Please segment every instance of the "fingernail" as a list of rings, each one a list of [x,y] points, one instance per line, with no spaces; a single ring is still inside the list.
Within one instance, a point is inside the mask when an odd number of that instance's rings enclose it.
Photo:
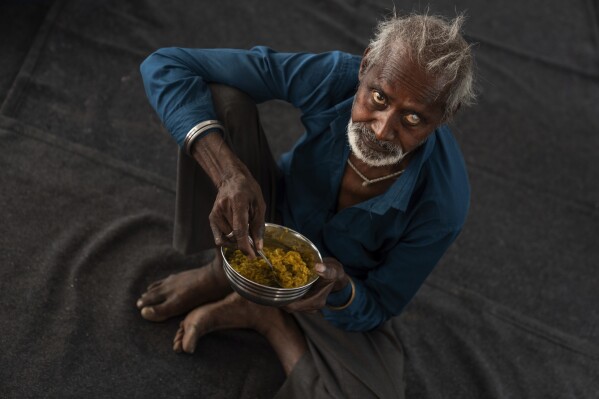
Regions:
[[[320,265],[320,263],[315,265],[315,270],[318,272],[323,272],[327,269],[326,268],[323,263],[322,265],[321,263]]]
[[[139,300],[136,302],[136,305],[138,308],[142,306],[143,303],[141,299],[137,299]]]

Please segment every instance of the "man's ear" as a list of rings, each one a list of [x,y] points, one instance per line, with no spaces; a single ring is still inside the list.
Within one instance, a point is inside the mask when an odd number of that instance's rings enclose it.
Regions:
[[[361,80],[361,78],[367,69],[369,64],[368,63],[367,54],[369,53],[370,49],[371,48],[367,47],[364,52],[360,65],[359,73],[359,77]]]

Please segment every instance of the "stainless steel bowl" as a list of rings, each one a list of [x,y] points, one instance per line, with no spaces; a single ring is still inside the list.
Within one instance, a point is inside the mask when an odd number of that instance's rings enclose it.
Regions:
[[[228,279],[233,289],[243,297],[258,304],[273,306],[283,306],[301,298],[310,288],[318,278],[316,274],[307,284],[300,287],[292,288],[280,288],[272,287],[260,284],[246,278],[236,271],[229,263],[226,256],[228,252],[237,248],[225,246],[221,248],[221,253],[223,260],[223,268]],[[313,269],[315,263],[322,262],[322,258],[317,248],[305,237],[296,231],[280,225],[265,223],[264,246],[273,248],[293,249],[299,252],[310,268]]]

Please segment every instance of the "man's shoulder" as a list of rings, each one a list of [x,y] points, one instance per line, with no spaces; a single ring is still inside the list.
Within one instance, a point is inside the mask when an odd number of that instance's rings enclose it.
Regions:
[[[470,203],[470,185],[465,161],[460,146],[448,126],[443,125],[435,130],[435,145],[426,163],[423,182],[428,197],[435,202],[440,214],[448,225],[461,227],[466,219]]]
[[[290,52],[262,45],[257,45],[248,50],[248,53],[257,55],[261,58],[267,59],[269,58],[275,61],[280,61],[284,63],[288,63],[290,59],[296,58],[301,61],[297,64],[301,68],[310,68],[316,65],[326,65],[331,68],[346,69],[353,72],[358,70],[361,59],[361,56],[340,50],[330,50],[321,52],[309,51],[298,51]]]
[[[357,85],[359,68],[361,57],[353,54],[337,50],[321,52],[287,52],[276,50],[263,46],[256,46],[249,51],[257,55],[257,60],[252,61],[275,77],[284,76],[286,94],[295,98],[294,105],[301,109],[304,117],[310,117],[337,106],[353,95]]]

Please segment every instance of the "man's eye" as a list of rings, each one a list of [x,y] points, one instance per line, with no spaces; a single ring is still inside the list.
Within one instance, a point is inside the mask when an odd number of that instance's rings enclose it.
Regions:
[[[415,114],[406,114],[404,118],[408,123],[409,124],[414,126],[420,123],[421,120],[419,116]]]
[[[375,104],[380,105],[385,105],[386,101],[384,96],[378,91],[377,90],[373,90],[372,93],[372,98]]]

